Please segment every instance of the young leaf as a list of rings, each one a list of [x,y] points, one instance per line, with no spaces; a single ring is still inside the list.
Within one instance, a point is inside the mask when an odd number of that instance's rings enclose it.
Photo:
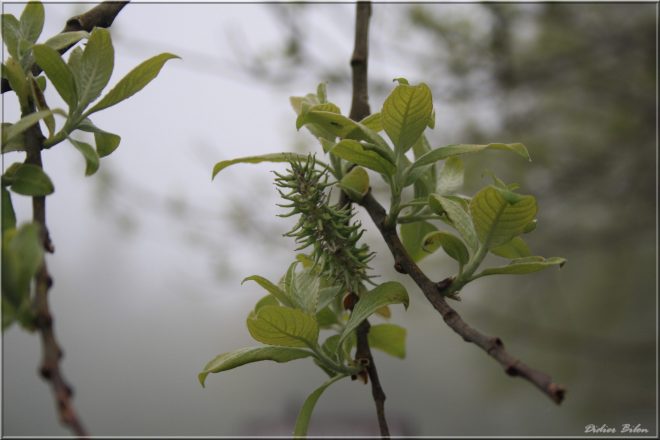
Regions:
[[[357,202],[361,201],[364,196],[368,193],[370,186],[369,177],[365,169],[359,166],[356,166],[348,173],[343,177],[339,183],[339,185],[349,197],[352,201]]]
[[[303,154],[283,152],[284,153],[275,153],[256,156],[251,156],[222,161],[216,163],[213,169],[212,178],[214,178],[221,171],[229,166],[239,163],[247,163],[276,162],[290,162],[293,160],[298,160],[305,161],[308,155],[301,155]],[[327,167],[328,166],[317,160],[316,162],[321,164]]]
[[[49,110],[43,110],[28,115],[22,118],[18,121],[5,129],[3,125],[2,140],[2,148],[4,152],[6,144],[7,146],[11,141],[13,139],[21,134],[40,120],[53,114],[53,112]]]
[[[339,345],[343,342],[363,320],[367,318],[378,309],[383,306],[391,304],[403,304],[407,310],[409,302],[408,294],[404,286],[397,282],[390,281],[380,285],[365,294],[361,295],[359,300],[355,306],[345,327],[341,334]]]
[[[314,314],[317,308],[320,284],[319,284],[320,280],[316,273],[310,268],[309,268],[295,274],[292,284],[287,292],[288,297],[292,299],[297,309],[300,309],[309,314]]]
[[[17,168],[12,177],[11,190],[19,194],[30,196],[45,196],[54,192],[54,187],[51,180],[40,167],[32,164],[20,164]]]
[[[95,149],[89,144],[69,137],[68,139],[71,143],[83,156],[85,160],[86,166],[85,175],[88,176],[92,175],[98,170],[100,161],[99,156]]]
[[[517,236],[523,233],[525,226],[535,218],[537,211],[536,199],[532,196],[522,196],[506,190],[498,189],[492,186],[488,186],[477,193],[473,198],[470,204],[470,211],[479,240],[489,249],[505,244]]]
[[[60,33],[50,38],[44,42],[44,46],[45,45],[57,51],[69,47],[84,38],[89,38],[89,33],[85,31],[74,31],[72,32],[66,32]]]
[[[331,385],[346,376],[342,375],[337,375],[327,381],[307,397],[297,417],[293,435],[295,437],[305,437],[308,429],[312,413],[317,402],[322,393]]]
[[[315,317],[300,310],[285,307],[275,306],[263,306],[256,315],[248,318],[247,323],[248,330],[254,339],[265,344],[271,345],[291,347],[312,347],[316,345],[319,333],[319,329]]]
[[[293,303],[288,297],[286,292],[276,285],[272,283],[268,280],[262,277],[257,275],[253,275],[244,279],[241,284],[248,280],[255,281],[272,295],[281,303],[286,306],[290,307],[294,307]]]
[[[97,27],[93,30],[82,54],[76,77],[79,102],[78,107],[82,109],[86,108],[88,104],[96,99],[100,94],[109,81],[114,67],[114,51],[109,30]]]
[[[400,226],[400,230],[401,240],[407,252],[414,261],[417,262],[429,255],[429,252],[423,249],[423,243],[424,237],[433,232],[437,231],[436,227],[430,223],[425,221],[418,221],[420,222],[409,223],[405,223]]]
[[[9,193],[4,186],[0,188],[1,196],[1,229],[3,234],[6,229],[14,229],[16,226],[16,220],[15,211],[14,211],[10,193]]]
[[[175,58],[181,58],[176,55],[169,53],[162,53],[151,58],[145,61],[132,70],[124,77],[95,105],[89,110],[88,114],[90,114],[117,104],[133,95],[141,90],[158,75],[164,64],[169,60]]]
[[[29,86],[26,77],[26,75],[19,63],[13,58],[9,58],[2,66],[3,77],[5,77],[18,97],[21,109],[25,109],[27,105],[27,100],[29,92]]]
[[[279,306],[280,304],[278,300],[273,295],[269,294],[260,299],[255,305],[253,311],[256,314],[262,307],[270,305],[271,306]]]
[[[35,78],[30,74],[29,79],[29,84],[32,98],[36,106],[39,111],[50,110],[50,109],[45,99],[45,97]],[[52,137],[55,133],[56,126],[55,125],[55,120],[53,115],[47,115],[43,120],[47,128],[49,133],[49,137]]]
[[[432,94],[428,86],[423,83],[416,86],[412,86],[405,84],[400,84],[393,90],[384,103],[381,112],[382,123],[385,131],[398,150],[405,152],[416,142],[426,128],[433,110]]]
[[[380,324],[376,325],[372,325],[369,331],[368,336],[369,345],[373,348],[378,349],[392,356],[404,359],[406,352],[405,342],[407,330],[406,329],[394,324]]]
[[[414,190],[415,198],[426,198],[430,194],[436,192],[437,180],[437,171],[435,166],[432,165],[427,167],[419,167],[426,169],[414,181]],[[425,135],[422,135],[412,148],[415,160],[432,150]]]
[[[360,123],[365,126],[377,133],[383,130],[383,126],[382,121],[381,114],[378,112],[370,115],[361,120]]]
[[[460,234],[470,249],[475,250],[478,248],[478,240],[472,220],[459,202],[455,201],[448,197],[432,194],[429,198],[429,205],[433,211],[439,214],[445,212],[451,221],[454,227]]]
[[[120,136],[113,133],[107,132],[97,127],[86,117],[76,128],[83,131],[95,133],[94,134],[96,149],[100,157],[105,157],[112,153],[119,145],[121,140]]]
[[[2,153],[14,151],[24,151],[25,147],[25,140],[22,134],[14,137],[7,142],[2,144]],[[14,124],[2,122],[1,127],[2,137],[4,138],[4,132],[8,129]]]
[[[370,169],[385,175],[392,176],[395,171],[395,167],[393,163],[388,161],[379,154],[373,151],[366,150],[358,141],[351,139],[344,139],[335,145],[330,152],[335,155],[352,163],[363,166]]]
[[[469,259],[469,253],[464,243],[457,237],[449,233],[440,231],[435,231],[424,236],[422,243],[422,249],[428,253],[432,253],[440,247],[452,258],[457,261],[458,261],[461,266],[465,265]]]
[[[464,178],[464,168],[463,161],[458,157],[449,157],[444,163],[443,167],[440,172],[438,178],[438,184],[441,194],[448,194],[453,192],[463,186]]]
[[[38,225],[33,223],[23,224],[18,230],[9,230],[3,231],[2,242],[2,296],[8,298],[15,307],[20,306],[22,302],[29,294],[30,283],[41,264],[43,259],[43,248],[41,243]]]
[[[249,363],[268,360],[283,363],[307,357],[314,355],[310,351],[296,348],[278,347],[246,347],[234,351],[221,354],[217,356],[206,364],[203,369],[198,375],[199,382],[204,388],[206,376],[211,373],[216,373],[229,370]]]
[[[526,274],[542,270],[552,266],[559,266],[560,268],[565,264],[566,259],[559,257],[546,258],[538,256],[532,256],[530,257],[520,258],[512,260],[509,265],[491,268],[488,268],[473,276],[474,279],[484,276],[499,274]]]
[[[309,111],[301,113],[297,119],[296,126],[299,130],[304,125],[313,124],[324,131],[331,134],[333,138],[337,136],[344,139],[362,140],[371,143],[386,157],[391,157],[393,163],[393,156],[390,148],[382,137],[368,127],[352,120],[343,115],[328,111],[317,110],[318,106],[314,106]]]
[[[78,99],[76,86],[74,77],[68,65],[62,59],[59,53],[55,50],[45,45],[34,45],[33,52],[37,64],[41,67],[60,95],[73,111],[76,109]]]
[[[29,1],[20,16],[20,28],[22,37],[31,43],[35,43],[42,32],[45,18],[44,8],[40,1]]]
[[[491,249],[490,252],[496,255],[506,258],[513,259],[527,257],[532,255],[529,248],[525,242],[521,237],[515,237],[510,241]]]
[[[2,34],[2,38],[8,51],[9,55],[15,59],[20,59],[18,51],[18,45],[19,41],[22,37],[20,23],[16,17],[10,14],[1,14],[2,24],[1,28]]]
[[[485,145],[465,144],[454,144],[434,149],[423,155],[412,164],[410,172],[415,168],[430,164],[454,156],[463,154],[480,152],[487,149],[494,149],[514,152],[524,158],[530,160],[526,147],[522,144],[518,143],[509,144],[497,143],[493,143]]]

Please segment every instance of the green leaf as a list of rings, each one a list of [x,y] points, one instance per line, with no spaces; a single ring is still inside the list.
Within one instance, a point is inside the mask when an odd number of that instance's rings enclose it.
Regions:
[[[429,195],[429,205],[433,211],[439,214],[445,212],[454,227],[460,234],[470,249],[475,250],[478,248],[478,238],[472,220],[467,212],[463,208],[459,202],[447,197],[436,194]]]
[[[437,230],[437,228],[431,223],[424,221],[409,223],[405,223],[400,226],[400,230],[401,240],[407,252],[413,261],[417,262],[429,255],[429,252],[423,250],[423,241],[425,236]]]
[[[276,297],[270,294],[268,294],[260,299],[255,305],[252,313],[257,313],[262,307],[270,305],[273,306],[279,306],[280,304]]]
[[[400,84],[393,90],[384,103],[381,112],[381,117],[384,130],[399,151],[406,152],[414,145],[426,128],[433,111],[433,106],[431,90],[426,84],[422,83],[416,86],[412,86],[405,84]]]
[[[86,166],[85,175],[88,176],[92,175],[98,170],[100,163],[99,155],[96,151],[90,144],[68,137],[68,139],[71,143],[83,156],[85,160]]]
[[[359,166],[355,166],[340,180],[339,185],[352,201],[356,202],[360,202],[364,196],[368,193],[370,186],[369,177],[365,169]]]
[[[342,293],[342,286],[330,286],[319,289],[318,301],[316,311],[318,313],[331,303],[335,298]]]
[[[430,194],[436,192],[437,178],[436,167],[432,165],[427,167],[419,167],[425,170],[414,181],[414,190],[415,198],[426,198]],[[422,135],[416,143],[412,146],[415,160],[432,150],[425,135]]]
[[[382,121],[381,114],[378,112],[370,115],[361,120],[360,123],[365,126],[377,133],[383,130],[383,126]]]
[[[40,167],[32,164],[20,164],[13,175],[13,180],[10,187],[16,193],[28,196],[45,196],[54,193],[54,187],[51,180]]]
[[[86,117],[76,128],[83,131],[95,133],[94,134],[96,149],[100,157],[105,157],[112,153],[119,145],[121,140],[120,136],[113,133],[107,132],[97,127]]]
[[[67,64],[73,74],[78,88],[82,82],[81,76],[82,68],[81,66],[82,62],[83,49],[80,47],[75,47],[70,53],[69,58]]]
[[[71,110],[76,108],[78,99],[76,86],[74,76],[69,67],[62,59],[59,53],[55,50],[45,45],[34,45],[33,50],[35,58],[37,64],[42,68],[46,75],[53,84],[60,95],[68,105]]]
[[[38,224],[28,223],[21,226],[18,230],[10,229],[3,231],[2,242],[2,296],[10,301],[14,307],[19,307],[23,301],[29,294],[30,283],[43,261],[43,248],[41,242]]]
[[[441,194],[448,194],[453,192],[463,186],[464,178],[464,168],[463,161],[458,157],[450,157],[445,162],[438,176],[438,184]]]
[[[331,135],[332,139],[337,136],[343,139],[363,140],[374,145],[374,149],[378,150],[380,154],[394,162],[394,157],[390,148],[382,137],[368,127],[352,120],[345,116],[329,111],[317,110],[318,106],[313,106],[310,110],[301,112],[296,121],[296,126],[299,130],[303,125],[313,124],[319,129]]]
[[[338,375],[330,379],[308,396],[303,405],[297,417],[293,435],[295,437],[306,437],[311,417],[315,406],[322,393],[331,385],[346,376],[342,375]]]
[[[79,101],[78,108],[83,109],[100,95],[102,91],[109,81],[114,67],[114,51],[109,31],[104,28],[95,27],[93,30],[82,54],[79,65],[75,67],[69,64],[76,76]],[[76,75],[76,68],[79,69]]]
[[[28,2],[21,15],[20,20],[20,26],[22,37],[32,43],[36,42],[41,33],[42,32],[45,18],[44,8],[41,2],[35,1]]]
[[[62,49],[67,48],[76,43],[84,38],[89,38],[90,34],[85,31],[73,31],[71,32],[63,32],[56,35],[46,40],[43,44],[57,51]]]
[[[254,339],[265,344],[271,345],[293,347],[314,347],[317,343],[319,329],[314,316],[297,309],[278,306],[263,306],[256,315],[249,317],[247,321],[247,326],[250,333]]]
[[[314,270],[311,267],[295,274],[287,292],[288,297],[292,300],[296,308],[310,314],[315,314],[317,307],[320,288],[320,281]]]
[[[20,23],[16,17],[11,14],[1,14],[2,24],[1,28],[2,32],[2,38],[9,53],[14,59],[20,59],[18,51],[18,45],[19,41],[22,37]]]
[[[50,110],[42,91],[38,84],[37,80],[31,75],[29,77],[29,84],[32,97],[33,101],[35,102],[36,106],[39,111],[46,110]],[[55,120],[53,115],[49,115],[44,118],[44,122],[47,128],[49,133],[49,137],[52,137],[55,133],[56,126],[55,124]]]
[[[312,356],[311,352],[306,350],[293,348],[277,347],[246,347],[234,351],[221,354],[217,356],[206,364],[203,369],[198,375],[199,382],[204,388],[206,376],[211,373],[216,373],[229,370],[249,363],[268,360],[283,363],[307,357]]]
[[[397,282],[390,281],[380,285],[365,294],[361,295],[359,300],[355,306],[345,327],[340,336],[340,345],[358,326],[364,319],[366,319],[378,309],[386,305],[393,304],[403,304],[407,310],[409,303],[408,294],[404,286]]]
[[[376,325],[372,325],[368,334],[369,347],[378,349],[392,356],[397,357],[402,359],[405,358],[406,352],[405,342],[407,333],[406,329],[394,324],[380,324]]]
[[[244,278],[241,284],[242,284],[246,281],[255,281],[277,299],[281,303],[286,306],[290,307],[294,307],[293,303],[288,297],[286,292],[279,287],[268,280],[262,277],[257,275],[252,276]]]
[[[560,268],[565,264],[566,259],[559,257],[546,258],[538,256],[531,256],[512,260],[509,265],[498,267],[488,268],[473,276],[473,279],[484,276],[499,274],[526,274],[536,272],[552,266],[559,266]]]
[[[496,255],[506,258],[513,259],[527,257],[532,255],[529,248],[525,242],[521,237],[515,237],[510,241],[491,249],[490,252]]]
[[[229,166],[239,163],[250,163],[252,164],[264,162],[273,162],[277,163],[282,162],[290,162],[294,160],[306,160],[307,156],[302,154],[284,152],[282,153],[275,153],[256,156],[251,156],[222,161],[216,163],[213,169],[212,178],[214,178],[221,171]],[[317,160],[316,162],[321,164],[327,167],[328,166]]]
[[[462,240],[450,233],[439,231],[428,233],[422,240],[422,249],[428,253],[432,253],[440,247],[452,258],[457,261],[458,261],[461,266],[465,265],[469,259],[469,252]]]
[[[385,175],[392,176],[395,171],[395,167],[393,163],[388,161],[376,152],[367,150],[360,142],[350,139],[344,139],[335,145],[330,152],[335,155],[352,163],[363,166],[370,169]]]
[[[2,153],[14,151],[25,151],[25,140],[23,134],[18,135],[14,137],[7,142],[2,144]],[[2,133],[2,137],[5,138],[5,131],[9,129],[14,124],[3,122],[1,127]]]
[[[43,110],[28,115],[22,118],[18,121],[5,129],[3,125],[2,140],[2,150],[5,151],[5,146],[10,144],[12,140],[21,134],[42,119],[51,115],[53,112],[49,110]]]
[[[18,97],[21,109],[26,109],[28,105],[29,86],[26,79],[26,75],[19,63],[12,57],[7,60],[3,67],[3,73],[12,88]]]
[[[501,150],[514,152],[524,158],[530,160],[527,150],[523,144],[517,143],[509,144],[495,143],[485,145],[465,144],[454,144],[434,149],[423,155],[412,164],[412,169],[430,164],[455,156],[463,154],[480,152],[489,149]]]
[[[14,229],[16,226],[16,218],[15,213],[12,202],[10,193],[9,193],[4,186],[0,188],[1,196],[1,207],[2,211],[1,216],[1,229],[3,233],[8,229]]]
[[[535,218],[537,211],[536,199],[532,196],[523,196],[491,186],[488,186],[477,193],[473,198],[470,204],[470,211],[479,240],[488,250],[506,243],[522,233],[527,225]]]
[[[151,58],[145,61],[133,69],[125,76],[87,113],[90,114],[114,105],[128,98],[141,90],[157,76],[164,65],[168,60],[181,57],[170,53],[162,53]]]

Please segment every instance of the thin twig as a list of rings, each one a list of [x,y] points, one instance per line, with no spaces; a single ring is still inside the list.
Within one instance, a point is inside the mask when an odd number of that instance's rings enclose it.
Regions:
[[[48,295],[53,282],[44,259],[35,276],[35,291],[33,305],[35,327],[40,334],[42,345],[42,358],[39,373],[51,386],[61,422],[71,430],[74,435],[87,438],[88,434],[76,412],[72,401],[73,391],[71,386],[64,378],[60,366],[63,353],[57,340],[53,325],[54,319],[50,310]],[[83,14],[70,18],[62,32],[82,30],[91,31],[94,26],[109,27],[127,2],[104,2]],[[37,123],[25,131],[26,163],[43,169],[42,152],[45,139]],[[33,220],[39,227],[42,246],[47,253],[54,253],[54,248],[51,242],[46,220],[46,196],[34,196],[32,200]],[[34,104],[30,103],[30,108],[26,109],[23,116],[35,111]],[[10,89],[3,79],[2,92]],[[35,65],[32,70],[33,74],[39,74],[38,66]],[[69,48],[65,48],[60,52],[63,53]]]
[[[523,377],[537,387],[558,405],[564,400],[565,390],[563,386],[553,382],[551,377],[543,372],[533,369],[507,352],[500,338],[484,335],[466,323],[461,317],[446,301],[442,293],[447,283],[443,281],[436,283],[429,279],[414,262],[407,253],[396,232],[395,227],[388,227],[385,222],[386,211],[373,196],[370,191],[360,203],[367,211],[386,242],[395,260],[395,266],[398,271],[409,275],[415,282],[436,310],[440,313],[447,325],[463,338],[467,342],[474,343],[503,366],[507,375]]]
[[[48,292],[52,285],[52,279],[50,275],[44,257],[44,260],[35,277],[35,293],[33,301],[33,309],[35,316],[35,326],[41,337],[42,345],[42,360],[39,372],[44,379],[50,382],[61,422],[68,427],[77,436],[84,436],[88,435],[74,408],[72,400],[73,390],[63,377],[59,363],[63,355],[54,332],[53,320],[48,301]],[[26,163],[43,168],[41,154],[44,138],[37,123],[25,132],[26,148]],[[32,201],[33,209],[33,220],[39,227],[43,247],[48,252],[54,252],[46,223],[46,201],[44,196],[35,196]]]
[[[110,27],[118,14],[129,1],[105,1],[86,12],[68,19],[64,28],[60,33],[79,31],[84,31],[91,32],[94,27],[101,27],[106,28]],[[7,80],[2,77],[1,86],[1,94],[12,89]],[[35,63],[30,70],[35,77],[41,73],[42,69]],[[73,44],[60,50],[60,54],[65,53]]]
[[[368,101],[368,59],[369,25],[371,13],[371,4],[367,2],[358,2],[356,6],[355,38],[354,49],[350,63],[352,70],[353,85],[351,110],[349,116],[352,120],[359,121],[370,114],[370,107]],[[370,325],[369,320],[364,320],[356,330],[356,361],[364,365],[371,384],[373,398],[376,408],[378,422],[381,436],[385,438],[390,436],[388,425],[385,415],[384,404],[386,396],[380,382],[376,366],[369,345],[368,336]],[[340,201],[341,206],[350,206],[350,200],[342,191]]]

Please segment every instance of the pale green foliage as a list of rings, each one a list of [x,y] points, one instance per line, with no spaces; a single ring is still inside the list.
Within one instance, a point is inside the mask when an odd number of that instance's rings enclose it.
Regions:
[[[403,304],[407,309],[409,301],[407,290],[398,282],[387,281],[369,290],[362,284],[370,279],[360,270],[343,270],[347,261],[359,262],[361,257],[339,260],[333,256],[355,249],[359,235],[352,239],[357,230],[351,227],[351,213],[332,206],[326,189],[336,185],[353,201],[360,203],[370,191],[369,170],[378,174],[387,184],[391,192],[390,207],[383,228],[400,228],[401,240],[410,258],[416,262],[440,249],[458,263],[458,274],[446,278],[442,295],[459,300],[458,293],[470,281],[488,275],[529,273],[564,264],[564,259],[532,256],[521,235],[535,229],[537,209],[535,197],[515,193],[516,185],[507,185],[493,175],[494,184],[484,188],[471,197],[458,193],[463,185],[465,168],[460,156],[490,150],[508,151],[529,160],[528,150],[520,143],[458,144],[432,148],[423,132],[436,125],[431,90],[425,84],[411,85],[403,78],[397,78],[398,83],[379,111],[356,123],[342,114],[339,107],[327,100],[325,85],[321,84],[316,94],[290,98],[297,116],[296,128],[306,127],[319,143],[329,162],[317,170],[315,160],[291,153],[278,153],[221,161],[214,166],[213,175],[234,163],[290,162],[291,168],[286,175],[276,173],[278,186],[291,192],[279,192],[292,210],[288,215],[300,215],[300,221],[288,235],[296,238],[302,249],[312,245],[314,251],[311,256],[298,255],[278,285],[256,275],[245,279],[254,281],[270,293],[259,301],[248,318],[248,330],[255,339],[273,348],[307,350],[314,361],[330,378],[306,399],[298,416],[293,435],[305,436],[316,401],[328,386],[347,375],[354,375],[365,368],[350,358],[356,344],[356,331],[364,320],[378,314],[389,317],[389,304]],[[401,358],[405,356],[405,329],[392,323],[372,325],[367,338],[371,347]],[[200,375],[202,382],[208,373],[236,367],[239,363],[270,359],[280,362],[301,358],[299,352],[253,356],[249,348],[249,356],[220,355],[212,368],[206,367]],[[488,252],[510,259],[509,265],[476,271]],[[320,329],[335,331],[319,346],[318,338]],[[404,200],[403,188],[413,185],[414,199]],[[440,229],[440,224],[452,228],[459,234]],[[435,166],[442,160],[444,164],[439,173]],[[392,144],[380,135],[383,130]],[[296,269],[300,263],[304,267],[299,273]]]
[[[92,113],[116,104],[138,92],[157,76],[166,61],[177,56],[167,53],[158,55],[142,63],[128,74],[92,108],[88,108],[103,92],[111,77],[114,65],[114,52],[109,30],[95,27],[90,34],[84,31],[61,33],[37,45],[45,20],[43,5],[37,1],[27,3],[19,19],[10,14],[2,14],[2,37],[9,56],[2,62],[2,73],[15,93],[21,109],[21,117],[16,123],[2,123],[2,153],[25,151],[27,146],[26,132],[40,122],[45,125],[48,135],[40,147],[49,149],[67,139],[81,154],[85,161],[85,175],[93,175],[100,167],[100,158],[112,153],[120,144],[120,137],[96,127],[88,117]],[[29,292],[29,282],[40,264],[42,255],[35,250],[44,247],[34,225],[29,224],[18,227],[9,190],[15,194],[30,196],[46,196],[54,193],[54,185],[42,167],[26,163],[14,163],[2,173],[3,280],[2,289],[3,313],[3,329],[16,319],[27,329],[32,327]],[[69,109],[50,108],[43,93],[47,83],[46,77]],[[58,51],[85,39],[87,40],[84,50],[79,46],[71,49],[67,63]],[[74,138],[77,131],[94,132],[94,145]],[[32,72],[35,62],[45,74],[35,78]],[[58,130],[55,115],[64,118]]]

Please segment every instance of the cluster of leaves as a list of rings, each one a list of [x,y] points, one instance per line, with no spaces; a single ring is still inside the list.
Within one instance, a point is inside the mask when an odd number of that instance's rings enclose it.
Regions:
[[[305,435],[313,408],[323,390],[341,378],[360,375],[364,368],[351,354],[356,345],[355,330],[362,321],[374,313],[387,317],[391,315],[388,305],[401,303],[408,307],[408,295],[404,287],[396,282],[385,282],[370,290],[365,287],[367,263],[372,256],[366,245],[357,245],[362,234],[359,223],[352,223],[350,208],[332,205],[330,194],[326,189],[337,182],[328,183],[327,168],[318,169],[314,156],[290,157],[290,169],[284,174],[275,173],[277,186],[290,191],[280,195],[291,203],[283,206],[292,210],[283,216],[300,215],[299,221],[288,234],[302,244],[299,250],[313,245],[312,255],[299,254],[277,285],[258,275],[245,278],[257,283],[269,293],[254,306],[246,321],[251,337],[267,346],[245,348],[219,355],[208,363],[198,377],[203,386],[208,374],[224,371],[252,362],[266,360],[285,362],[309,356],[331,378],[311,394],[302,407],[294,431],[296,435]],[[368,336],[371,346],[401,358],[405,356],[405,329],[394,324],[384,323],[372,326]],[[327,334],[319,344],[321,330]]]
[[[92,114],[115,105],[137,93],[156,77],[167,60],[179,57],[168,53],[159,54],[143,62],[125,76],[99,100],[111,77],[114,65],[114,51],[109,30],[95,27],[90,33],[83,31],[61,33],[41,43],[37,43],[43,29],[45,16],[43,4],[36,2],[28,2],[19,19],[10,14],[2,14],[2,36],[9,57],[2,63],[2,78],[7,80],[18,100],[22,117],[15,123],[2,123],[1,154],[12,152],[38,153],[42,149],[48,149],[66,140],[82,154],[86,164],[85,175],[92,175],[98,170],[100,158],[109,155],[119,146],[120,136],[100,129],[89,119]],[[31,328],[29,291],[30,281],[40,266],[43,256],[39,227],[30,223],[17,227],[10,190],[16,194],[27,196],[48,196],[54,192],[54,185],[41,166],[30,163],[15,162],[2,173],[2,322],[3,330],[17,319],[25,328]],[[43,93],[49,83],[53,86],[68,108],[50,108]],[[30,129],[41,121],[49,134],[36,145],[28,136]],[[93,133],[95,147],[73,136],[79,132]],[[60,54],[72,47],[66,62]],[[35,64],[44,74],[35,76]],[[63,118],[58,128],[55,116]],[[86,40],[84,49],[78,44]]]
[[[289,162],[293,166],[288,176],[279,175],[278,185],[295,188],[296,198],[302,193],[301,184],[316,188],[312,208],[300,209],[300,199],[294,199],[294,213],[306,215],[296,228],[304,246],[316,244],[322,226],[315,226],[315,222],[322,222],[318,206],[328,206],[330,200],[321,191],[328,184],[320,176],[330,173],[340,188],[355,202],[360,203],[370,190],[369,170],[378,174],[390,189],[390,205],[383,228],[398,228],[404,245],[412,260],[417,261],[441,248],[458,264],[457,274],[447,278],[441,283],[443,295],[455,299],[466,283],[484,276],[499,274],[526,274],[565,263],[563,258],[533,256],[521,235],[532,231],[536,225],[537,204],[534,196],[516,193],[517,185],[505,183],[493,175],[494,183],[483,188],[472,197],[457,193],[463,182],[464,166],[460,156],[488,150],[509,151],[529,160],[528,150],[521,143],[459,144],[431,148],[424,132],[436,124],[431,91],[426,84],[411,85],[404,78],[396,78],[398,84],[384,102],[380,112],[371,115],[359,122],[342,115],[338,106],[328,101],[324,84],[319,85],[317,93],[290,99],[297,116],[297,129],[305,126],[319,142],[330,163],[313,161],[294,153],[276,153],[221,161],[213,168],[213,178],[223,169],[236,163]],[[249,277],[270,292],[268,296],[259,301],[248,319],[248,329],[255,339],[270,346],[244,349],[220,355],[207,364],[198,377],[203,384],[207,374],[228,370],[253,361],[268,360],[283,362],[309,356],[332,378],[308,397],[300,413],[295,434],[304,434],[315,402],[326,387],[343,376],[358,373],[361,367],[350,360],[356,326],[384,305],[401,302],[407,305],[408,298],[403,286],[394,282],[386,282],[368,292],[358,288],[359,300],[349,316],[337,301],[342,290],[339,285],[328,284],[327,271],[321,270],[308,256],[299,256],[278,286],[258,276]],[[375,346],[396,355],[395,349],[402,348],[406,330],[387,323],[381,330],[376,326],[372,327],[369,339]],[[488,252],[511,260],[507,265],[478,270]],[[319,347],[317,341],[322,322],[339,332],[331,336]],[[325,170],[313,172],[309,169],[317,162]],[[349,224],[345,221],[332,227],[340,231]],[[359,272],[354,282],[361,286],[364,278]],[[304,270],[296,274],[296,267],[302,261]],[[451,230],[442,230],[433,222],[448,226]],[[441,170],[436,170],[439,161],[445,161]],[[380,135],[384,131],[390,142]],[[292,195],[282,194],[291,201]]]

